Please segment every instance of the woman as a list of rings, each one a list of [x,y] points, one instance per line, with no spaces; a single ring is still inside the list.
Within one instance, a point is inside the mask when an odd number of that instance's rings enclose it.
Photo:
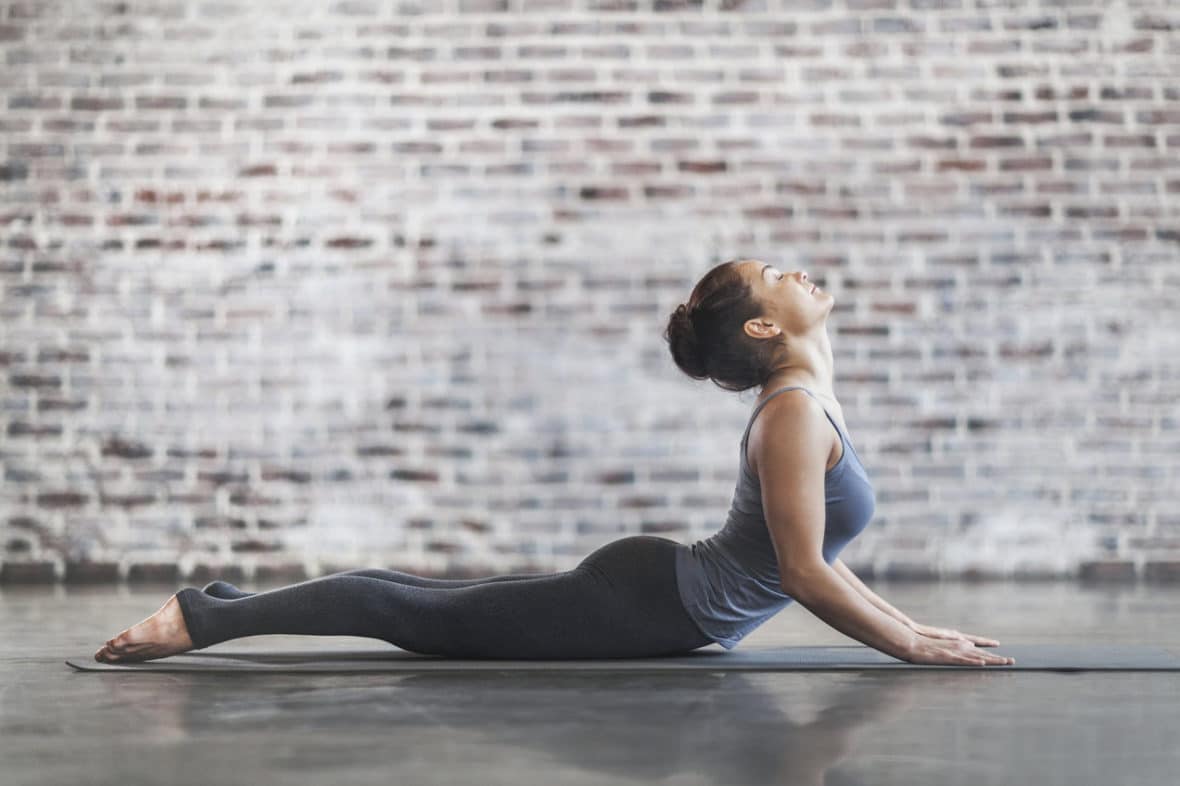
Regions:
[[[999,642],[914,623],[865,587],[834,556],[872,517],[872,489],[854,452],[846,458],[844,431],[820,401],[840,411],[832,392],[833,368],[825,322],[835,300],[808,282],[805,272],[788,276],[756,260],[731,260],[710,270],[670,318],[665,334],[678,367],[695,379],[709,378],[726,390],[762,389],[743,438],[738,481],[727,524],[715,535],[690,547],[665,538],[642,535],[619,538],[588,555],[572,570],[549,574],[503,575],[471,580],[432,579],[380,568],[347,571],[260,593],[246,593],[223,581],[178,591],[155,614],[106,642],[94,655],[101,662],[127,662],[158,658],[244,636],[267,634],[352,635],[379,638],[411,652],[462,658],[560,659],[645,657],[683,654],[714,642],[728,648],[796,598],[839,630],[911,663],[1010,664],[1013,660],[974,647]],[[762,410],[761,428],[750,430]]]

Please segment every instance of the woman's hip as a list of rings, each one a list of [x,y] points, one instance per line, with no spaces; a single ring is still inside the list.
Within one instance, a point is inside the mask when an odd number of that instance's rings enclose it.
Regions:
[[[622,609],[627,609],[627,616],[638,621],[642,625],[658,628],[671,638],[701,646],[711,642],[699,629],[686,610],[680,598],[676,575],[676,551],[687,547],[668,538],[649,535],[630,535],[607,543],[586,556],[577,567],[595,574]]]

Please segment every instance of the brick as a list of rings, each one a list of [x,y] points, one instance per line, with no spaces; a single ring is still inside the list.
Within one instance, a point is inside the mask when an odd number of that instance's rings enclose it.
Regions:
[[[113,561],[66,560],[63,581],[67,584],[115,583],[120,580],[118,563]]]
[[[1006,135],[980,135],[971,137],[969,141],[969,147],[974,148],[1002,148],[1023,147],[1024,141],[1020,136]]]
[[[1152,560],[1145,563],[1143,577],[1146,581],[1171,583],[1180,581],[1180,560]]]
[[[682,172],[694,174],[709,174],[725,172],[728,167],[727,162],[723,161],[684,160],[677,162],[677,169]]]
[[[1134,564],[1130,561],[1118,560],[1083,561],[1079,566],[1079,578],[1084,581],[1118,581],[1122,582],[1135,580],[1136,572]]]
[[[29,584],[51,584],[57,581],[55,564],[50,561],[33,561],[23,562],[5,561],[0,567],[0,585]]]
[[[100,112],[109,111],[117,111],[124,109],[124,103],[122,99],[116,96],[110,96],[106,97],[98,96],[75,96],[70,103],[70,109],[73,111],[96,111]]]
[[[1039,155],[1032,156],[1006,157],[999,160],[999,171],[1029,172],[1053,171],[1053,160],[1051,156]]]
[[[936,164],[937,171],[979,171],[985,169],[987,165],[985,161],[980,159],[941,159]]]
[[[112,436],[105,440],[100,449],[101,455],[127,459],[141,459],[151,457],[153,453],[151,447],[140,442],[124,439],[118,436]]]
[[[66,491],[55,491],[53,492],[44,492],[37,495],[36,504],[40,507],[48,509],[55,509],[77,507],[81,507],[87,504],[90,496],[82,492]]]
[[[303,581],[308,578],[307,571],[301,563],[288,562],[284,563],[262,564],[255,567],[254,580],[260,583],[270,583],[274,582],[291,583]]]
[[[188,100],[185,96],[135,96],[135,109],[141,111],[164,110],[182,110],[187,106]]]
[[[215,580],[221,580],[236,584],[240,584],[246,580],[245,570],[242,566],[230,564],[217,564],[197,563],[191,569],[186,579],[190,585],[203,585]]]
[[[126,580],[130,583],[153,583],[176,584],[180,579],[180,573],[179,566],[174,563],[167,563],[150,562],[146,563],[134,563],[129,566]]]

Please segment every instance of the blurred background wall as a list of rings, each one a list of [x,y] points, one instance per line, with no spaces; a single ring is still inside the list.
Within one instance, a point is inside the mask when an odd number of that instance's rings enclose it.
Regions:
[[[866,576],[1180,577],[1180,208],[1180,5],[1159,1],[818,0],[813,2],[485,1],[0,2],[0,465],[0,581],[199,581],[208,576],[289,580],[366,565],[453,576],[569,569],[594,548],[626,534],[652,533],[689,543],[721,527],[737,477],[739,441],[757,392],[731,393],[679,373],[661,336],[668,315],[712,265],[753,257],[808,274],[837,300],[828,324],[849,431],[877,489],[876,519],[842,556]]]

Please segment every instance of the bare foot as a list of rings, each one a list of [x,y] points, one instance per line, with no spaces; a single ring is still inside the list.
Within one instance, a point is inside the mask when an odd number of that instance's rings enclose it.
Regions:
[[[189,635],[177,597],[174,593],[159,610],[143,621],[123,631],[109,641],[93,655],[96,661],[111,663],[133,662],[160,658],[186,651],[193,648],[193,643]]]

